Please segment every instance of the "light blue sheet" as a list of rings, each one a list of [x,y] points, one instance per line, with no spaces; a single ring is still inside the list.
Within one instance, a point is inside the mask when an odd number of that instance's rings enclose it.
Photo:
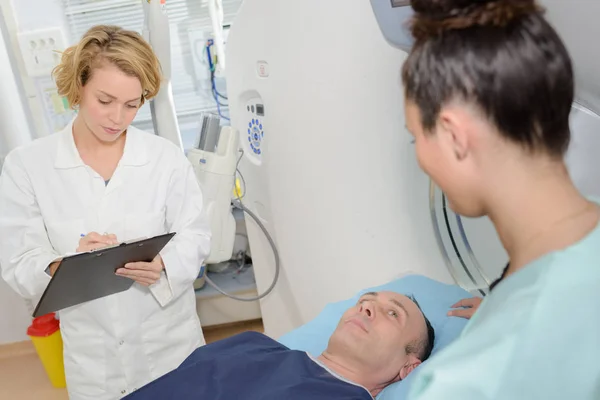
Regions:
[[[461,318],[446,317],[451,305],[464,298],[473,297],[468,292],[455,285],[447,285],[419,275],[410,275],[381,286],[365,289],[350,299],[334,303],[328,304],[316,318],[299,328],[279,338],[279,342],[290,348],[309,352],[314,355],[319,355],[327,346],[329,338],[335,329],[343,313],[349,308],[355,305],[361,294],[371,291],[391,291],[407,295],[413,295],[430,321],[435,330],[436,336],[435,344],[432,356],[459,336],[467,321]],[[376,398],[380,400],[405,399],[415,374],[421,367],[418,367],[407,379],[389,386]]]

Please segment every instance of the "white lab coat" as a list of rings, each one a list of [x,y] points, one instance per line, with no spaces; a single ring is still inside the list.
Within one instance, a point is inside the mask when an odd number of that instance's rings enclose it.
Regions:
[[[62,131],[13,150],[6,158],[0,182],[0,262],[3,277],[13,289],[26,298],[38,299],[51,279],[45,271],[48,265],[62,255],[76,251],[81,235],[92,231],[114,233],[120,241],[172,232],[178,233],[161,253],[167,272],[150,289],[136,283],[128,291],[89,302],[63,310],[58,314],[64,346],[64,360],[69,395],[72,400],[88,400],[117,399],[174,369],[196,348],[205,343],[196,310],[195,294],[192,286],[209,251],[210,237],[208,223],[203,212],[203,198],[192,168],[182,151],[167,140],[132,127],[128,129],[123,157],[108,184],[80,159],[72,135],[72,123]]]

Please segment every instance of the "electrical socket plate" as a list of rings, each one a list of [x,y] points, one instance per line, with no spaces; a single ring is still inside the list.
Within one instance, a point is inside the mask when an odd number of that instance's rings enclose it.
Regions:
[[[28,75],[32,77],[50,76],[53,68],[60,63],[61,53],[66,47],[66,42],[62,28],[52,28],[40,30],[22,32],[18,34],[18,40],[22,55]]]

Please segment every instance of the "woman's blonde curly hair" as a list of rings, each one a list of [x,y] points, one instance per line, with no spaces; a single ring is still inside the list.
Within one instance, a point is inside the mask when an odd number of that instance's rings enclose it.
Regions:
[[[98,25],[89,29],[78,44],[68,48],[62,53],[61,62],[52,72],[60,95],[66,97],[71,107],[74,108],[78,106],[81,100],[81,90],[91,78],[94,69],[100,67],[106,62],[111,63],[120,69],[126,75],[138,78],[143,90],[140,106],[146,101],[156,96],[160,88],[162,74],[159,60],[149,44],[136,32],[123,29],[117,26],[107,25]]]

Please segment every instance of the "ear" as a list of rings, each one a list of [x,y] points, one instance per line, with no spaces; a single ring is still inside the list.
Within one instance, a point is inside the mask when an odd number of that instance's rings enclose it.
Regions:
[[[444,141],[449,147],[450,150],[458,161],[465,159],[469,151],[470,142],[469,133],[466,116],[461,110],[454,107],[446,107],[441,110],[438,121],[438,130],[437,134],[442,136]]]
[[[409,353],[407,363],[401,368],[399,376],[400,380],[404,380],[415,368],[421,364],[421,360],[420,360],[414,355]]]

